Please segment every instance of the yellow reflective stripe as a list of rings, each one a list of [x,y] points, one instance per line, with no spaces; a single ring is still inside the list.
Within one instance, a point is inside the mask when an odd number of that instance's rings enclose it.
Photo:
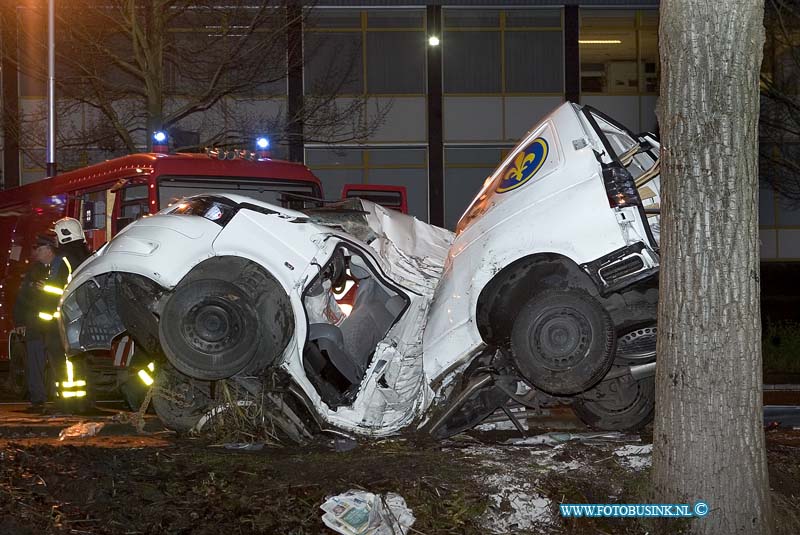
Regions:
[[[39,312],[38,315],[39,318],[45,321],[50,321],[55,317],[51,314],[43,312]]]
[[[52,316],[54,317],[52,318],[60,318],[60,313],[58,310],[54,312]]]
[[[86,381],[84,380],[78,380],[76,381],[71,381],[63,382],[62,385],[63,388],[86,387]]]
[[[144,370],[139,370],[138,375],[141,380],[148,386],[152,385],[154,381],[153,380],[151,376]]]
[[[64,291],[63,288],[59,288],[51,285],[44,285],[42,289],[46,292],[49,293],[57,295],[63,295]]]
[[[81,391],[69,392],[62,392],[62,396],[65,398],[79,397],[83,397],[87,395],[86,391],[82,390]]]
[[[72,383],[74,379],[74,368],[72,362],[68,359],[66,359],[67,378],[67,382]]]
[[[155,363],[151,362],[147,365],[148,370],[152,372],[154,371],[154,364]]]
[[[72,268],[71,264],[67,258],[66,257],[62,257],[63,260],[68,270],[68,276],[71,276],[72,272]]]

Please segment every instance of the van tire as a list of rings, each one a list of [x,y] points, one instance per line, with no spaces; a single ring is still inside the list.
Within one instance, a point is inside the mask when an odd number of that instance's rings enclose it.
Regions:
[[[517,368],[524,379],[537,388],[553,395],[573,395],[584,391],[597,384],[608,371],[613,363],[616,340],[615,329],[610,316],[600,303],[584,290],[576,288],[561,288],[542,291],[525,303],[515,318],[511,334],[512,355]]]
[[[588,426],[595,429],[613,431],[638,431],[653,420],[654,415],[655,401],[655,383],[653,375],[637,381],[631,376],[627,375],[598,384],[592,391],[591,399],[584,399],[578,398],[573,405],[573,410],[580,420]]]
[[[187,433],[192,430],[205,413],[210,409],[212,404],[210,383],[194,380],[172,369],[162,368],[157,370],[153,388],[152,403],[154,411],[164,426],[179,433]]]
[[[191,377],[202,380],[218,380],[230,377],[244,370],[252,363],[261,340],[263,327],[260,323],[251,297],[231,282],[215,279],[199,279],[179,286],[166,302],[159,323],[159,336],[162,349],[172,365],[179,371]]]

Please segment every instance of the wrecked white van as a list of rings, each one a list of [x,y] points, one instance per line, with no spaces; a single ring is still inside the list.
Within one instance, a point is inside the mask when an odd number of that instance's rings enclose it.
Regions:
[[[298,441],[321,430],[356,436],[384,436],[404,431],[425,430],[440,438],[472,427],[511,400],[533,408],[556,402],[568,402],[587,424],[602,429],[634,429],[649,422],[653,413],[659,221],[659,144],[652,134],[636,135],[594,109],[566,103],[533,128],[488,178],[452,233],[362,200],[301,213],[235,195],[196,195],[127,227],[79,269],[62,297],[60,323],[68,355],[109,348],[122,336],[132,337],[140,350],[128,365],[136,367],[161,358],[154,397],[156,412],[170,426],[188,429],[216,404],[214,384],[223,379],[263,405],[275,425]]]

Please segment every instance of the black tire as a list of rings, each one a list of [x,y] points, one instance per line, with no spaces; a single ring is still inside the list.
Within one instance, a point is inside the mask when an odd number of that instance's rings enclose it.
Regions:
[[[518,370],[525,379],[537,388],[554,395],[570,395],[582,392],[592,387],[607,373],[613,363],[616,339],[614,326],[610,316],[600,303],[584,290],[572,288],[545,290],[532,298],[523,306],[514,322],[511,334],[512,355]]]
[[[180,433],[186,433],[193,429],[200,419],[211,407],[210,383],[195,380],[172,369],[162,369],[157,371],[153,389],[152,403],[156,414],[165,427]]]
[[[636,381],[630,374],[611,380],[602,382],[585,394],[590,395],[592,399],[577,398],[573,405],[573,410],[582,422],[595,429],[614,431],[637,431],[652,421],[654,415],[655,401],[655,390],[654,377],[649,377]]]
[[[233,376],[248,367],[253,361],[261,339],[261,328],[252,299],[233,283],[214,279],[200,279],[179,286],[169,298],[162,312],[159,325],[159,335],[162,349],[169,360],[177,370],[191,377],[203,380],[217,380]]]
[[[290,299],[288,295],[274,278],[261,268],[253,264],[248,264],[233,282],[246,294],[253,297],[257,314],[260,324],[260,339],[255,358],[243,372],[252,374],[258,373],[271,366],[282,354],[294,333],[295,321]]]

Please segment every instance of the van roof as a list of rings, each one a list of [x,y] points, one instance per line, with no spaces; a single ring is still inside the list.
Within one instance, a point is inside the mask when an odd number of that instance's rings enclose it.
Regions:
[[[318,178],[303,164],[278,160],[267,159],[254,161],[243,159],[224,160],[213,158],[203,153],[179,153],[173,154],[139,153],[113,159],[64,173],[49,179],[45,179],[26,185],[0,192],[0,206],[15,204],[43,196],[56,195],[77,190],[85,190],[124,178],[130,178],[137,175],[146,176],[155,173],[159,175],[228,176],[234,177],[265,178],[320,183]]]

